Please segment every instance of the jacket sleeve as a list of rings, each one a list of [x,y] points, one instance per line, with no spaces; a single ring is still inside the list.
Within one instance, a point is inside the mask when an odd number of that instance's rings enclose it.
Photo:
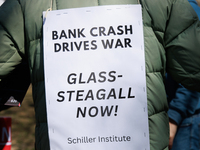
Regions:
[[[18,1],[13,1],[7,0],[0,8],[0,81],[8,75],[22,62],[22,58],[25,56],[24,47],[24,24],[23,17],[20,5],[19,5]]]
[[[199,97],[200,95],[198,92],[189,90],[185,88],[180,84],[179,84],[172,80],[171,81],[167,80],[167,82],[173,82],[178,85],[176,91],[175,89],[175,94],[172,96],[174,97],[167,97],[170,99],[169,103],[169,107],[168,114],[169,118],[173,120],[179,125],[183,119],[192,115],[195,113],[199,101]],[[167,94],[169,94],[168,96],[172,93],[174,93],[171,90],[173,87],[167,87]]]
[[[167,65],[167,72],[171,75],[173,79],[179,83],[180,83],[185,87],[191,90],[200,91],[200,35],[200,23],[197,15],[187,0],[175,0],[173,4],[165,33],[165,42]]]
[[[24,24],[23,17],[20,5],[19,5],[18,1],[8,0],[0,7],[0,111],[6,108],[7,108],[4,104],[8,101],[11,96],[15,98],[17,100],[21,102],[22,102],[30,83],[30,74],[28,64],[26,58],[25,60],[24,41]]]

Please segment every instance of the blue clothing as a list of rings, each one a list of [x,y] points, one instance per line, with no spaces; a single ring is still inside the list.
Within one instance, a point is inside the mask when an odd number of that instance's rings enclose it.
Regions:
[[[176,83],[169,75],[166,75],[166,88],[167,98],[169,103],[169,107],[168,114],[169,118],[173,120],[179,125],[184,119],[189,117],[193,115],[199,110],[200,110],[200,106],[198,105],[200,100],[200,93],[198,92],[189,90],[185,88],[180,84]]]
[[[178,129],[176,135],[174,139],[172,149],[170,150],[200,150],[200,108],[198,104],[199,104],[200,98],[200,93],[199,93],[195,91],[191,91],[185,88],[180,84],[179,84],[172,79],[167,73],[166,76],[166,91],[169,104],[169,108],[168,113],[169,118],[176,122],[178,126]]]
[[[188,0],[193,8],[197,14],[200,20],[200,8],[197,3],[196,0]]]
[[[200,150],[200,135],[199,137],[200,131],[200,114],[184,119],[184,121],[180,124],[174,140],[172,149],[170,150]]]

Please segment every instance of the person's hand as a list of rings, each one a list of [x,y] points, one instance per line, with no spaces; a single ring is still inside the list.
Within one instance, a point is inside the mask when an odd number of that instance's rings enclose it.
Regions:
[[[170,133],[169,142],[169,150],[172,148],[174,138],[176,134],[177,130],[177,126],[176,122],[170,119],[169,122]]]

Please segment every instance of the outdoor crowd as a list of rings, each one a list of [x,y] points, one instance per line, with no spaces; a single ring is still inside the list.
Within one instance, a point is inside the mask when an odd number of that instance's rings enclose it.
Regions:
[[[97,0],[39,0],[6,0],[0,7],[0,84],[20,66],[25,67],[19,71],[21,75],[29,77],[31,81],[28,80],[28,84],[32,83],[36,122],[35,135],[35,150],[49,150],[49,142],[47,120],[45,96],[43,53],[42,12],[48,10],[54,10],[79,7],[83,7],[103,5],[130,4],[141,4],[142,8],[144,36],[145,50],[147,95],[150,148],[152,150],[200,150],[200,58],[200,0]]]

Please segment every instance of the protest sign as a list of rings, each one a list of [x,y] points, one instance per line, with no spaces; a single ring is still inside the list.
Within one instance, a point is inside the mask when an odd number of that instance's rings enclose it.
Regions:
[[[115,6],[106,6],[79,8],[44,12],[44,58],[46,99],[50,144],[51,150],[58,149],[103,150],[107,149],[112,150],[119,150],[123,149],[130,150],[149,150],[148,112],[147,105],[145,67],[143,27],[141,5],[117,5]]]

